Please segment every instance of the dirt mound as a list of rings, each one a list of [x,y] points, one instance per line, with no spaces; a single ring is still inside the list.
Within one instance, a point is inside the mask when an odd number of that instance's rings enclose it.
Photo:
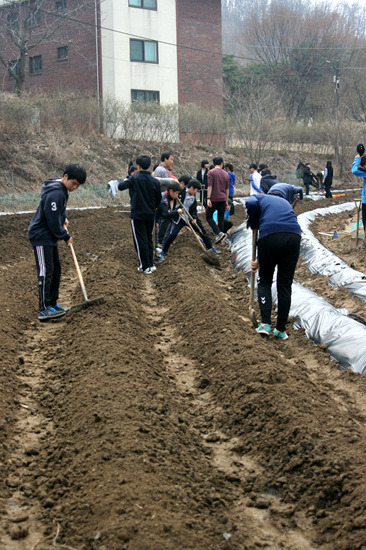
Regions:
[[[365,462],[366,380],[359,375],[338,371],[324,350],[306,340],[302,331],[291,331],[287,342],[264,341],[251,327],[248,306],[248,289],[244,275],[233,271],[228,250],[222,246],[220,271],[202,262],[199,249],[190,234],[183,231],[154,275],[138,274],[128,215],[112,208],[97,211],[70,211],[70,227],[90,298],[103,294],[107,303],[69,316],[58,322],[43,325],[35,322],[37,302],[33,252],[25,239],[29,216],[0,217],[0,234],[6,244],[0,252],[1,331],[0,458],[2,465],[0,477],[0,541],[5,548],[42,550],[59,546],[83,549],[246,549],[363,549],[366,541]],[[83,300],[69,252],[61,242],[60,249],[64,274],[60,302],[69,305]],[[239,206],[234,220],[239,224],[244,214]]]

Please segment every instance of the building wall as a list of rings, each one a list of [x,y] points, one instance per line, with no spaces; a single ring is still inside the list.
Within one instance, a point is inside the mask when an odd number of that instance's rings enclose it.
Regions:
[[[131,98],[131,89],[141,90],[160,91],[160,104],[178,103],[177,57],[176,48],[176,37],[177,39],[175,0],[158,0],[157,11],[128,7],[128,0],[104,0],[101,4],[101,26],[120,32],[114,32],[102,29],[101,34],[101,47],[103,94],[129,102]],[[159,42],[158,49],[158,63],[130,62],[130,38],[145,38]]]
[[[130,7],[127,0],[101,0],[100,8],[100,41],[99,64],[102,97],[109,97],[131,102],[131,89],[159,91],[161,104],[178,104],[194,103],[205,109],[222,109],[221,0],[157,0],[157,11]],[[41,89],[47,92],[60,90],[97,95],[97,70],[95,28],[95,1],[91,0],[80,12],[75,12],[72,17],[79,21],[71,22],[65,19],[65,24],[49,39],[47,44],[38,46],[32,49],[28,57],[42,55],[42,73],[29,75],[29,59],[26,64],[25,90]],[[141,39],[150,39],[158,42],[158,64],[130,61],[130,37]],[[6,4],[0,8],[0,50],[8,53],[8,60],[16,59],[18,51],[12,49],[6,29],[6,12],[8,8]],[[10,91],[14,90],[14,79],[10,78],[5,68],[0,63],[0,82],[3,90]],[[57,47],[68,45],[68,60],[57,61]],[[41,8],[55,12],[55,0],[48,0]],[[68,11],[72,10],[81,0],[66,0]],[[43,14],[40,27],[35,32],[42,30],[46,17],[49,22],[52,16]],[[91,24],[84,26],[80,21]]]
[[[221,0],[176,0],[177,20],[178,64],[179,98],[179,104],[194,103],[206,109],[215,109],[222,111],[223,107],[222,64],[222,41]]]
[[[96,52],[95,29],[91,26],[84,26],[78,22],[67,22],[46,43],[35,47],[30,50],[26,60],[24,90],[41,89],[49,92],[62,90],[66,91],[73,90],[81,94],[89,93],[96,94],[97,87],[96,64]],[[6,17],[7,5],[1,8],[2,13],[0,23],[1,27],[0,38],[0,48],[9,60],[15,60],[19,54],[18,50],[12,45],[6,30]],[[94,24],[94,1],[84,7],[82,11],[73,13],[75,19]],[[15,80],[9,76],[7,70],[0,64],[0,84],[3,91],[14,91]],[[29,57],[42,55],[42,72],[31,75],[29,69]],[[34,29],[34,38],[45,29],[45,21],[51,22],[53,17],[48,14],[41,13],[41,24]],[[60,62],[57,58],[57,47],[68,46],[68,58]],[[42,4],[42,8],[46,11],[55,11],[55,2],[51,1],[46,4]],[[66,0],[67,11],[74,10],[77,0]]]

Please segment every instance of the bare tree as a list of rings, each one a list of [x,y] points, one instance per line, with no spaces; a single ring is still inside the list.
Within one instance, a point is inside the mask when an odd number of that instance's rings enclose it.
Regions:
[[[48,0],[12,0],[0,6],[0,61],[6,69],[10,77],[15,79],[15,92],[20,95],[23,87],[25,76],[25,65],[28,54],[35,48],[43,44],[51,44],[61,32],[65,35],[71,36],[75,29],[87,21],[90,32],[95,32],[90,22],[94,16],[94,10],[95,0],[66,0],[59,0],[55,2]]]
[[[226,99],[227,104],[231,102],[231,114],[228,118],[227,125],[229,135],[233,144],[238,144],[244,147],[251,159],[255,162],[259,163],[264,152],[270,143],[276,142],[277,132],[277,126],[276,119],[281,118],[281,99],[274,92],[273,88],[269,85],[261,87],[255,86],[254,81],[243,94],[239,88],[236,92]]]

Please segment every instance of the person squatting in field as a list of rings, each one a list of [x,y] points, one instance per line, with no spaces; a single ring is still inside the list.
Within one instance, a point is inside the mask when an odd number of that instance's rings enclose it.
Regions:
[[[300,249],[301,230],[294,212],[284,194],[279,196],[269,194],[251,195],[245,203],[248,216],[247,225],[252,229],[258,229],[258,258],[251,261],[251,269],[254,274],[259,266],[258,289],[258,299],[261,316],[261,324],[254,330],[269,337],[271,330],[272,295],[271,290],[275,267],[278,267],[277,276],[278,312],[276,325],[273,331],[275,337],[282,340],[287,339],[286,326],[291,303],[291,288]]]
[[[129,189],[131,210],[130,217],[134,243],[139,261],[138,271],[142,272],[146,274],[150,274],[157,269],[153,264],[153,238],[155,211],[161,201],[161,193],[159,181],[151,175],[148,170],[151,164],[151,160],[149,156],[145,155],[140,155],[136,160],[138,172],[132,175],[126,180],[119,183],[118,188],[121,191],[125,189]]]
[[[170,232],[163,246],[162,252],[158,253],[157,260],[159,263],[163,261],[171,245],[174,241],[183,227],[186,227],[190,221],[194,230],[199,234],[208,250],[213,248],[210,240],[203,226],[202,222],[198,219],[196,195],[199,190],[201,190],[201,185],[199,181],[195,179],[191,179],[185,187],[180,191],[180,199],[183,205],[193,219],[192,222],[185,212],[180,209],[171,211],[172,217],[172,223]],[[167,210],[164,209],[163,212]]]
[[[66,209],[69,193],[75,190],[86,181],[86,169],[78,164],[68,164],[65,169],[62,178],[56,178],[45,180],[41,190],[41,200],[28,228],[28,238],[34,249],[38,278],[39,304],[39,311],[38,320],[43,321],[64,316],[67,310],[58,304],[59,290],[61,275],[61,267],[58,250],[58,240],[64,240],[69,247],[72,243],[72,238],[68,231],[69,224],[66,213]]]
[[[161,193],[161,201],[155,213],[155,221],[159,228],[158,231],[158,245],[156,249],[156,253],[161,253],[164,245],[170,233],[171,227],[173,220],[178,218],[182,211],[178,206],[177,200],[178,196],[181,191],[181,187],[179,183],[175,181],[171,181],[167,186],[166,190]]]

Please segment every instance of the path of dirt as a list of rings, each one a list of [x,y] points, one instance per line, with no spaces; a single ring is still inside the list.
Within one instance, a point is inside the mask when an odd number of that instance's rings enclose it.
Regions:
[[[109,208],[102,211],[69,212],[70,226],[90,297],[105,294],[106,304],[88,309],[51,324],[36,323],[36,281],[33,254],[25,238],[30,216],[0,217],[0,234],[6,244],[0,251],[1,336],[0,405],[0,546],[9,550],[62,548],[112,550],[219,549],[361,550],[366,548],[366,465],[365,438],[366,417],[365,378],[350,372],[339,371],[323,350],[304,338],[304,332],[291,330],[287,342],[267,342],[253,332],[248,313],[248,288],[244,276],[232,270],[229,252],[222,246],[220,271],[202,262],[197,244],[183,231],[156,272],[149,277],[139,274],[127,216]],[[64,272],[60,301],[66,304],[82,301],[69,251],[61,243],[60,250]],[[236,222],[243,220],[243,210],[237,207]],[[301,267],[296,278],[307,275]]]

